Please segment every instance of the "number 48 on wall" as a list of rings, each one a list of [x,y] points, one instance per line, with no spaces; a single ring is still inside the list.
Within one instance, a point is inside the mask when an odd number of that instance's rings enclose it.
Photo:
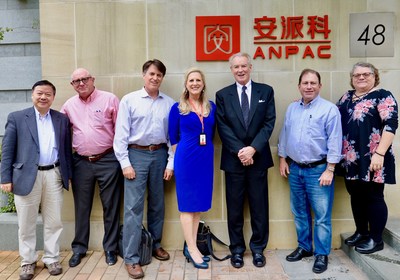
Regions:
[[[374,26],[372,34],[370,34],[370,25],[367,25],[367,26],[362,33],[358,39],[358,41],[363,41],[366,46],[369,43],[371,43],[378,46],[383,44],[385,41],[385,25],[381,24],[377,24],[379,25]]]
[[[350,57],[394,57],[394,22],[395,17],[394,13],[358,13],[356,14],[350,14],[350,29],[349,31]]]

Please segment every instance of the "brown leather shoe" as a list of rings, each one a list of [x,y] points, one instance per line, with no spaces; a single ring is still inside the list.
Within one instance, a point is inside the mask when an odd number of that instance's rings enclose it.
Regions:
[[[153,252],[153,256],[157,259],[161,261],[164,261],[169,260],[170,256],[168,252],[166,251],[161,247],[156,249]]]
[[[138,264],[125,264],[127,270],[130,278],[137,279],[142,278],[144,277],[144,273],[140,265]]]

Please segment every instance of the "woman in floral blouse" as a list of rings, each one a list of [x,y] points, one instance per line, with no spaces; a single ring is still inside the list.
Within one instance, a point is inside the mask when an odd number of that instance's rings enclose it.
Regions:
[[[382,235],[387,221],[388,211],[384,198],[384,184],[395,184],[395,163],[393,150],[391,145],[398,125],[398,109],[396,101],[391,92],[378,87],[380,79],[378,70],[372,64],[360,62],[354,65],[350,74],[350,84],[353,89],[344,94],[337,104],[341,113],[343,136],[343,142],[342,151],[343,159],[338,167],[339,175],[344,175],[346,187],[351,197],[351,205],[356,227],[356,232],[344,241],[349,246],[355,246],[355,250],[360,253],[369,254],[383,249]]]

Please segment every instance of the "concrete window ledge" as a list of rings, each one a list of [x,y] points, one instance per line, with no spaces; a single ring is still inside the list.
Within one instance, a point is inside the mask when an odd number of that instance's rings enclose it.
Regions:
[[[17,213],[0,213],[0,251],[13,250],[18,250],[18,228]],[[43,250],[43,226],[42,217],[39,213],[36,229],[37,242],[36,246],[37,250]]]

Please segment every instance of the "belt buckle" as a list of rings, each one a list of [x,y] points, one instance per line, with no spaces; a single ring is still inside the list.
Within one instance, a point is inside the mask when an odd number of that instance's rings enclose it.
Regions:
[[[89,156],[87,157],[89,162],[93,162],[96,161],[97,156]]]
[[[157,150],[157,145],[149,145],[149,151],[153,151]]]

